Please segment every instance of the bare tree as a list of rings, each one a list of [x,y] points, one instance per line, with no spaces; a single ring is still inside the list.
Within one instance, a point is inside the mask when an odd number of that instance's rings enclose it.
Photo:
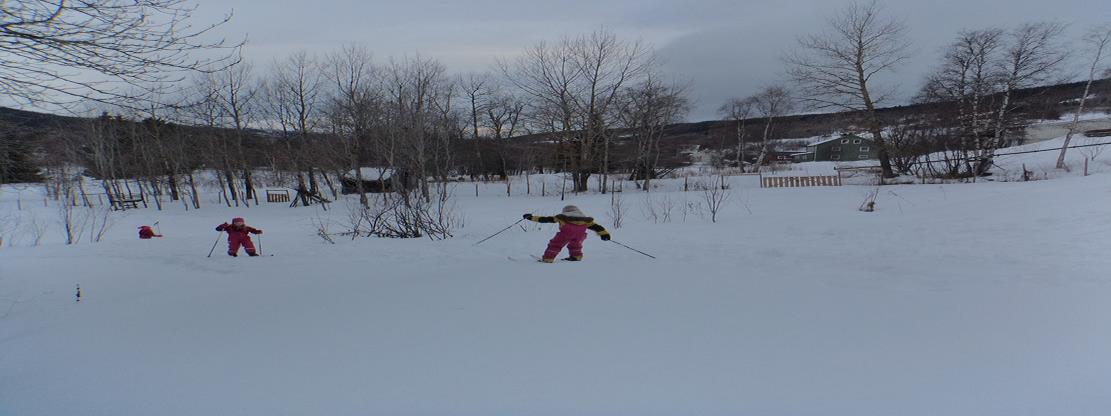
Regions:
[[[1001,75],[999,80],[1002,92],[1002,97],[996,113],[992,138],[977,160],[976,175],[985,175],[993,164],[995,150],[1007,145],[1008,118],[1012,111],[1012,100],[1015,90],[1039,85],[1057,75],[1061,64],[1067,57],[1067,50],[1058,45],[1057,40],[1065,28],[1061,24],[1044,22],[1023,24],[1007,33],[1008,41],[999,70]]]
[[[786,87],[779,85],[775,85],[766,87],[758,93],[750,98],[755,108],[765,120],[765,125],[763,131],[761,149],[755,164],[757,170],[762,165],[769,149],[769,145],[768,141],[776,118],[787,114],[793,110],[794,104],[790,93]]]
[[[519,131],[521,116],[525,107],[525,103],[513,94],[500,89],[497,89],[489,99],[486,108],[486,115],[487,127],[490,131],[490,135],[495,139],[500,139],[514,137],[514,134]]]
[[[571,153],[577,137],[576,132],[577,127],[572,96],[578,94],[578,80],[582,74],[576,69],[568,40],[553,44],[541,42],[527,49],[522,56],[512,61],[498,61],[499,69],[508,81],[526,97],[530,121],[536,128],[549,132],[558,144],[564,165],[571,158],[566,156]],[[572,167],[577,166],[578,160],[574,158]]]
[[[327,59],[327,76],[333,85],[330,110],[334,134],[339,138],[341,151],[337,158],[346,159],[348,168],[354,171],[356,192],[360,195],[360,202],[364,207],[369,205],[362,169],[365,159],[364,154],[370,144],[370,138],[375,132],[382,110],[382,92],[378,69],[373,63],[369,51],[362,47],[348,46]]]
[[[746,133],[746,123],[752,114],[754,103],[750,96],[749,98],[732,98],[724,104],[718,108],[718,113],[725,118],[736,121],[735,131],[736,129],[737,147],[736,153],[737,165],[744,171],[744,149]]]
[[[927,113],[920,115],[910,116],[901,118],[889,127],[888,136],[889,146],[891,150],[890,155],[893,167],[897,172],[913,172],[917,170],[920,174],[928,171],[932,172],[933,163],[919,163],[921,159],[927,158],[937,144],[944,141],[941,136],[947,129],[934,119],[934,114]],[[945,158],[945,162],[951,162],[959,168],[959,164],[963,161],[959,158]]]
[[[188,182],[189,190],[189,202],[185,204],[186,210],[190,205],[195,209],[200,209],[200,196],[196,184],[194,172],[199,165],[199,159],[193,150],[193,137],[185,133],[184,129],[178,125],[169,129],[164,139],[160,144],[161,152],[164,156],[163,162],[169,177],[169,182],[171,189],[172,200],[182,199],[184,204],[185,199],[180,196],[183,191],[183,184],[178,184],[178,175],[184,176],[184,180]],[[180,109],[171,114],[171,119],[182,120],[188,119],[186,112]]]
[[[0,84],[0,91],[11,97],[34,104],[69,106],[85,101],[118,104],[154,99],[152,86],[180,81],[190,72],[216,70],[239,61],[237,51],[241,44],[206,40],[209,32],[230,20],[230,13],[216,23],[193,27],[192,14],[196,6],[190,0],[116,0],[94,1],[22,0],[3,3],[0,9]],[[214,49],[225,50],[228,54],[206,57],[195,56],[195,52]]]
[[[601,144],[601,171],[604,175],[601,188],[602,193],[606,193],[609,169],[609,143],[612,135],[609,126],[610,114],[623,87],[634,82],[647,74],[653,62],[651,51],[643,44],[638,41],[630,42],[619,40],[614,33],[607,31],[596,31],[587,36],[581,36],[572,42],[576,64],[583,75],[582,79],[585,93],[575,100],[583,128],[580,133],[582,140],[579,157],[580,166],[591,164],[591,160],[597,157],[591,148]],[[589,171],[579,171],[576,190],[586,191]]]
[[[622,199],[621,192],[612,192],[610,196],[611,200],[609,215],[610,221],[614,229],[618,229],[622,228],[625,211],[625,206]]]
[[[722,185],[700,183],[698,187],[702,188],[702,201],[706,205],[699,207],[705,210],[712,222],[716,223],[717,216],[731,196],[731,191],[728,186],[724,185],[724,179],[722,179]]]
[[[381,146],[387,153],[387,164],[406,177],[401,185],[402,195],[406,197],[414,185],[418,187],[422,196],[426,201],[431,197],[429,175],[434,175],[443,182],[446,178],[450,162],[450,140],[462,130],[452,125],[455,120],[451,111],[454,86],[446,76],[446,68],[436,60],[418,56],[394,62],[386,68],[385,78],[387,99],[392,110],[385,143]]]
[[[1090,47],[1092,60],[1089,70],[1089,76],[1082,95],[1079,99],[1079,102],[1071,124],[1063,144],[1056,164],[1056,168],[1061,169],[1065,168],[1065,158],[1068,147],[1073,136],[1078,128],[1080,115],[1084,110],[1091,86],[1094,80],[1103,56],[1104,49],[1111,43],[1111,25],[1104,25],[1100,27],[1092,28],[1084,38],[1085,43]]]
[[[369,114],[379,119],[372,141],[386,168],[392,171],[391,188],[397,198],[381,193],[352,215],[355,233],[364,228],[372,236],[406,238],[427,237],[437,239],[450,237],[452,229],[462,224],[452,212],[447,177],[452,167],[452,142],[460,139],[467,130],[466,125],[453,106],[457,87],[446,75],[446,68],[436,60],[415,56],[393,61],[382,69],[381,110]],[[432,187],[433,177],[440,186]]]
[[[484,119],[490,103],[490,98],[494,91],[493,81],[488,73],[471,73],[460,76],[457,84],[464,94],[464,98],[468,107],[468,112],[471,131],[471,138],[476,139],[480,138],[480,121]]]
[[[876,114],[876,107],[890,98],[892,91],[882,90],[876,84],[876,76],[896,69],[908,56],[909,43],[906,39],[906,25],[901,21],[882,17],[882,7],[874,1],[867,3],[852,3],[828,21],[829,28],[826,33],[808,35],[798,39],[802,50],[785,58],[789,67],[788,72],[799,85],[798,90],[807,92],[800,98],[816,108],[831,108],[863,112],[867,127],[879,149],[879,157],[883,176],[894,177],[882,132],[884,128]]]
[[[302,205],[308,206],[314,201],[324,201],[320,194],[319,183],[317,179],[317,168],[303,149],[314,140],[313,135],[318,127],[320,119],[320,104],[323,80],[319,73],[319,66],[316,58],[303,51],[295,53],[285,60],[275,62],[271,71],[271,78],[266,87],[267,106],[270,119],[277,123],[285,138],[286,152],[297,174],[297,197]]]
[[[943,115],[943,119],[956,118],[947,122],[955,127],[955,141],[942,143],[945,147],[946,176],[954,177],[962,175],[962,171],[974,176],[972,162],[974,158],[972,152],[984,148],[984,141],[991,131],[990,125],[993,118],[990,99],[997,91],[999,74],[996,68],[1002,46],[1003,30],[992,28],[980,30],[962,31],[954,42],[947,47],[941,67],[929,76],[920,97],[921,101],[939,103],[952,103],[956,113]]]
[[[462,90],[471,131],[470,137],[473,141],[485,137],[484,129],[480,129],[480,123],[486,120],[487,112],[491,110],[490,99],[493,92],[492,87],[493,81],[488,73],[471,73],[459,76],[456,85]],[[478,142],[472,142],[475,159],[475,165],[471,173],[472,177],[480,170],[483,164],[482,147]]]
[[[539,43],[513,62],[501,63],[502,73],[531,100],[531,107],[538,123],[547,127],[563,147],[573,179],[575,192],[586,191],[591,173],[608,171],[608,148],[612,133],[610,129],[617,100],[622,88],[644,78],[653,61],[651,51],[643,43],[620,40],[613,32],[602,30],[574,38],[566,38],[555,44]]]
[[[660,141],[667,126],[682,120],[690,109],[690,103],[686,96],[687,90],[685,85],[663,83],[657,76],[649,75],[644,81],[623,91],[617,115],[620,126],[633,135],[636,142],[635,166],[632,180],[643,180],[642,190],[651,191],[651,181],[656,175],[656,169],[660,154]]]
[[[229,208],[233,199],[237,199],[228,195],[229,191],[234,193],[236,188],[233,183],[228,183],[228,178],[235,179],[230,171],[229,152],[227,148],[227,141],[222,137],[223,115],[223,107],[220,101],[221,87],[220,79],[214,74],[203,74],[195,78],[189,104],[187,109],[190,122],[204,130],[203,140],[205,145],[213,151],[205,152],[206,163],[219,170],[216,175],[221,189],[221,198]]]
[[[253,67],[247,63],[242,63],[210,75],[211,93],[219,112],[219,127],[228,129],[227,137],[220,141],[220,151],[218,155],[230,197],[236,206],[243,204],[248,207],[251,199],[257,198],[249,164],[246,162],[243,147],[245,132],[252,123],[258,106],[257,99],[260,89],[253,75]],[[242,191],[237,186],[241,180],[243,185]],[[239,170],[240,176],[236,177],[234,170]]]

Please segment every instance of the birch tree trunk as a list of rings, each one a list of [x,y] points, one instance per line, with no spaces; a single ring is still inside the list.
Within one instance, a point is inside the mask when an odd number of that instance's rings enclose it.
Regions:
[[[1078,128],[1079,124],[1079,119],[1084,110],[1086,101],[1089,95],[1090,89],[1095,77],[1102,55],[1103,50],[1111,39],[1111,25],[1102,28],[1093,30],[1087,37],[1087,41],[1094,47],[1095,51],[1089,70],[1089,76],[1072,122],[1062,146],[1056,165],[1057,170],[1066,168],[1065,159],[1067,150],[1071,140]]]

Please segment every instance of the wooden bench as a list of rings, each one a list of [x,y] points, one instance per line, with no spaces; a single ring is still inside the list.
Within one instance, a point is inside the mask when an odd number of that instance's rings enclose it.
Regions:
[[[287,203],[291,201],[290,191],[286,190],[269,190],[269,188],[266,192],[266,198],[268,203]]]
[[[115,210],[138,209],[140,204],[145,202],[141,194],[139,197],[130,194],[125,197],[120,195],[106,194],[112,207]]]

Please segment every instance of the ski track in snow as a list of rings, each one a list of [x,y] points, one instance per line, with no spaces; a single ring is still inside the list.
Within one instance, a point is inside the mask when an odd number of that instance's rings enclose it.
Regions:
[[[44,246],[0,248],[0,415],[296,415],[307,414],[642,415],[646,414],[887,415],[1102,415],[1111,405],[1111,255],[1111,187],[1105,174],[1033,182],[890,186],[881,188],[874,214],[855,211],[871,188],[757,189],[755,177],[731,177],[733,195],[716,224],[692,214],[682,221],[681,205],[701,200],[700,192],[676,192],[682,181],[666,181],[650,198],[675,200],[672,223],[654,224],[641,214],[645,193],[624,191],[625,226],[612,231],[616,240],[660,257],[656,261],[589,236],[584,262],[534,263],[555,229],[551,225],[522,224],[476,247],[472,244],[529,212],[549,214],[572,202],[607,226],[610,196],[505,197],[503,185],[489,184],[476,199],[471,184],[460,184],[455,199],[467,225],[450,240],[337,239],[335,246],[316,237],[311,216],[343,222],[344,203],[327,212],[278,204],[233,210],[209,204],[198,211],[130,211],[99,244],[60,245],[54,228]],[[212,227],[235,216],[265,230],[263,248],[276,256],[228,258],[219,246],[211,259],[205,257],[215,237]],[[134,226],[159,222],[164,239],[137,241]],[[82,302],[73,302],[77,284],[85,291]]]

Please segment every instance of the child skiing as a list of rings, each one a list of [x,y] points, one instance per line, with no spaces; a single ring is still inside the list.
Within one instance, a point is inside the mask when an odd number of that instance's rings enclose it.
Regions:
[[[603,241],[610,241],[610,235],[604,227],[594,222],[593,218],[587,216],[574,205],[568,205],[563,208],[561,214],[554,216],[535,216],[531,214],[524,214],[522,218],[539,223],[557,223],[561,226],[559,232],[550,240],[542,258],[543,262],[552,263],[565,246],[568,248],[570,256],[564,260],[573,261],[579,261],[583,259],[582,245],[587,236],[586,229],[596,232]]]
[[[150,239],[153,237],[164,237],[161,235],[156,233],[150,226],[144,225],[139,227],[139,239]]]
[[[246,225],[244,219],[238,217],[233,219],[231,224],[223,223],[216,227],[216,231],[226,231],[228,234],[228,242],[229,244],[228,255],[236,257],[240,246],[242,245],[249,256],[258,256],[254,245],[249,234],[262,234],[262,230],[257,229]]]

